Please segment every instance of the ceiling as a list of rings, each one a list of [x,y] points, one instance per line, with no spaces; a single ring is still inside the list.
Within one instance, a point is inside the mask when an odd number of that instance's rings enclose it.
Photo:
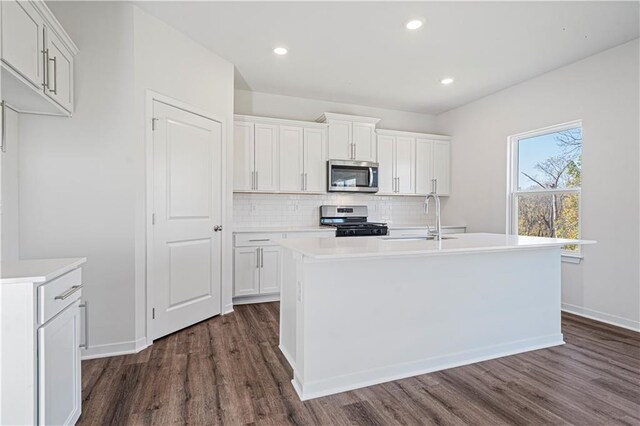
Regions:
[[[433,114],[443,112],[601,51],[639,37],[640,2],[271,2],[202,2],[144,1],[135,3],[147,11],[234,64],[236,68],[235,85],[239,89]],[[416,16],[424,21],[423,27],[414,31],[407,30],[403,24]],[[285,56],[277,56],[272,51],[275,46],[285,46],[290,52]],[[448,75],[456,79],[449,87],[441,85],[440,80]]]

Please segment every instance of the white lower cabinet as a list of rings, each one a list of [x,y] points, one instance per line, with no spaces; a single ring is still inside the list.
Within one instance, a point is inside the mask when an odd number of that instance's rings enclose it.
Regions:
[[[80,301],[78,300],[52,320],[38,329],[38,423],[42,425],[59,425],[74,424],[81,414],[81,393],[80,330]]]
[[[279,292],[280,284],[280,247],[276,246],[262,246],[260,247],[244,247],[235,249],[234,266],[234,297],[270,294]]]

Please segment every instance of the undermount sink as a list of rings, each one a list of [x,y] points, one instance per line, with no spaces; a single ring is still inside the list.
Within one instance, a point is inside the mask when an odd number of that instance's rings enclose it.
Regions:
[[[435,240],[435,236],[428,235],[430,236],[397,236],[399,237],[388,236],[378,237],[381,239],[389,241],[406,241]],[[457,237],[446,236],[441,236],[441,240],[454,239]]]

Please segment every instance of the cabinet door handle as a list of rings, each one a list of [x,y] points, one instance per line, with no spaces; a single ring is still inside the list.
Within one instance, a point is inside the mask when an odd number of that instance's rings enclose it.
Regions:
[[[259,175],[257,170],[255,173],[256,180],[255,189],[256,190],[260,189],[259,188]]]
[[[259,269],[260,267],[260,248],[257,248],[256,251],[256,268]]]
[[[43,51],[42,49],[43,59],[43,88],[49,89],[49,74],[48,70],[49,58],[49,49],[44,49]]]
[[[398,177],[397,180],[397,191],[395,191],[399,193],[400,191],[400,177]]]
[[[263,268],[264,264],[264,249],[262,248],[260,248],[260,267]]]
[[[308,180],[307,175],[308,177],[307,173],[304,173],[304,189],[305,191],[308,190],[307,183]]]
[[[271,240],[268,239],[250,239],[249,242],[267,242]]]
[[[71,287],[66,291],[57,296],[55,296],[54,300],[64,300],[71,296],[74,293],[78,291],[82,288],[82,285],[75,285]]]
[[[84,321],[84,336],[85,340],[84,343],[79,345],[80,347],[85,349],[89,349],[89,334],[88,307],[88,302],[84,300],[84,303],[79,305],[80,308],[84,308],[85,310]]]
[[[357,147],[355,143],[353,143],[353,159],[355,160],[357,156]]]
[[[54,70],[53,74],[54,88],[49,90],[51,91],[50,92],[57,95],[57,57],[53,57],[52,59],[49,59],[49,61],[53,62],[53,66],[54,66],[53,70]]]

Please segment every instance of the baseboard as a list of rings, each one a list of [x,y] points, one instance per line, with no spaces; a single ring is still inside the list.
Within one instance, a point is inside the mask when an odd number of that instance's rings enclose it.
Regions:
[[[246,296],[233,298],[233,304],[236,305],[262,303],[280,301],[280,294],[272,294],[268,295]]]
[[[313,381],[301,382],[294,371],[293,387],[302,401],[396,380],[475,363],[488,360],[551,347],[564,344],[563,334],[554,334],[497,345],[410,362],[386,366],[372,370],[362,371],[356,373]]]
[[[637,332],[640,332],[640,321],[636,321],[598,311],[574,305],[566,303],[562,303],[562,311],[564,311],[572,314],[590,319],[626,329]]]
[[[225,305],[222,312],[222,315],[228,314],[233,312],[233,303],[231,303],[226,305]]]
[[[89,347],[89,349],[83,349],[81,355],[81,360],[86,360],[107,357],[132,354],[139,352],[148,347],[146,336],[135,341],[121,342],[102,345],[94,345]]]
[[[295,362],[288,350],[281,345],[278,346],[281,352],[292,368],[295,370]]]

